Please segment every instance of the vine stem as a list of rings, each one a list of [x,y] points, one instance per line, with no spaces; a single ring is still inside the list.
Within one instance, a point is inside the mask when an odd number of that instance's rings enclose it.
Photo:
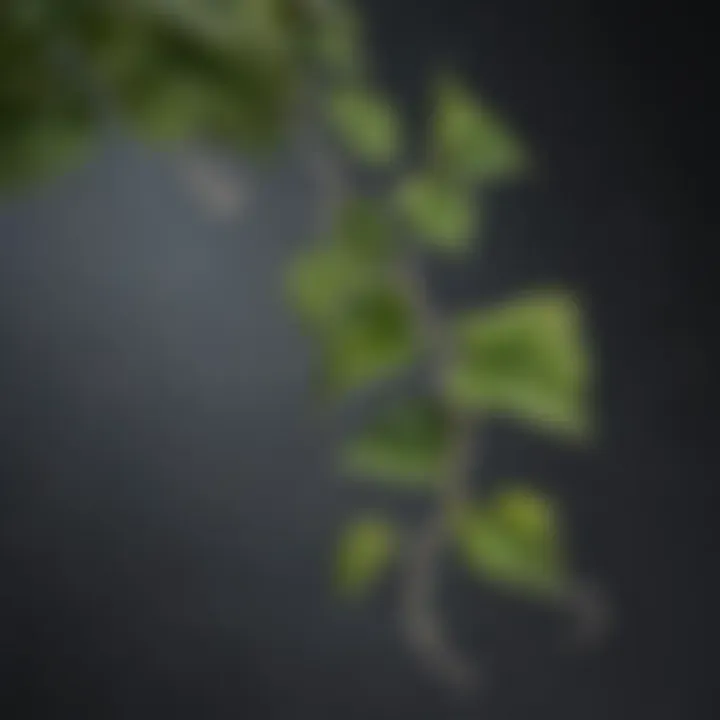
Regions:
[[[436,507],[414,532],[406,538],[401,580],[399,616],[400,631],[407,644],[417,655],[424,666],[441,681],[459,690],[471,690],[476,684],[479,673],[474,663],[464,656],[449,639],[438,608],[438,590],[441,561],[452,532],[452,524],[458,510],[466,498],[472,465],[475,423],[473,418],[456,410],[450,410],[452,442],[447,457]],[[301,107],[302,124],[305,128],[300,140],[305,146],[318,194],[320,204],[316,226],[321,235],[331,228],[337,210],[352,191],[352,184],[347,171],[329,143],[325,129],[316,114],[317,88],[309,87]],[[424,274],[413,251],[409,252],[394,269],[397,281],[403,289],[421,329],[426,348],[433,390],[441,399],[444,374],[450,360],[451,344],[447,341],[445,324],[430,296]]]
[[[408,645],[415,650],[427,668],[438,678],[459,690],[469,690],[476,685],[479,674],[477,666],[458,650],[449,638],[438,607],[440,564],[447,545],[452,535],[452,524],[466,498],[472,469],[475,428],[474,417],[450,408],[451,441],[440,486],[437,506],[410,538],[406,551],[406,570],[401,594],[400,615],[401,629]],[[424,275],[420,270],[415,259],[411,257],[399,268],[399,275],[422,328],[429,355],[431,376],[435,391],[441,398],[444,372],[451,359],[451,345],[446,337],[446,325],[431,300]]]

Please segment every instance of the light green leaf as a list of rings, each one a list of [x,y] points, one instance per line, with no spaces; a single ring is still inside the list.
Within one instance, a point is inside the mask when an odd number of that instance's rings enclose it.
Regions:
[[[386,164],[394,160],[399,155],[401,144],[401,124],[393,108],[385,98],[371,91],[357,88],[347,88],[336,91],[330,101],[328,109],[330,122],[348,149],[360,159],[370,164],[379,165]]]
[[[529,488],[518,486],[509,489],[483,504],[477,504],[466,510],[460,515],[455,526],[458,549],[462,558],[469,569],[491,582],[533,594],[550,594],[562,591],[567,577],[565,556],[557,510],[547,498]]]
[[[416,330],[411,311],[402,295],[392,287],[376,286],[358,297],[343,315],[342,319],[322,341],[322,393],[335,397],[356,391],[365,386],[389,379],[408,366],[415,358],[417,343]]]
[[[572,437],[583,437],[589,430],[588,390],[590,362],[581,327],[577,300],[570,294],[559,291],[547,291],[526,294],[495,308],[466,313],[455,323],[456,360],[446,373],[445,388],[450,400],[462,407],[518,418],[539,428]]]
[[[435,113],[432,134],[432,145],[436,158],[450,173],[480,182],[514,180],[527,169],[528,162],[525,149],[508,125],[499,118],[493,110],[475,100],[467,88],[455,79],[444,77],[437,85]]]
[[[366,516],[351,523],[344,530],[340,538],[337,550],[334,579],[335,586],[340,595],[349,599],[363,599],[374,589],[391,563],[398,548],[398,534],[393,525],[383,518],[375,516]]]
[[[479,219],[478,203],[467,186],[428,174],[410,177],[399,187],[396,199],[398,209],[409,225],[417,234],[420,241],[436,249],[454,252],[465,250],[469,247]]]
[[[341,459],[343,468],[349,473],[383,479],[402,486],[428,485],[442,473],[448,450],[450,430],[448,417],[436,403],[427,399],[404,400],[393,407],[346,444]]]

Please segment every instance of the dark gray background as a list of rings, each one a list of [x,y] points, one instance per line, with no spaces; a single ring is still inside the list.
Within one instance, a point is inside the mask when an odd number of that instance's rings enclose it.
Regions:
[[[588,454],[574,453],[501,427],[491,433],[485,476],[528,475],[563,499],[571,520],[579,569],[602,579],[620,610],[618,630],[601,651],[575,656],[558,650],[564,624],[525,604],[506,604],[451,571],[445,605],[459,639],[492,666],[489,691],[482,699],[454,700],[421,674],[395,637],[391,587],[358,613],[338,608],[327,591],[325,574],[334,531],[365,499],[335,481],[329,471],[326,442],[308,412],[306,349],[278,294],[280,274],[311,218],[311,188],[298,157],[289,156],[260,174],[252,213],[236,228],[209,223],[179,184],[167,156],[115,144],[70,177],[0,205],[0,716],[5,720],[40,718],[307,718],[520,719],[698,718],[714,716],[709,631],[713,484],[708,345],[711,264],[702,247],[717,237],[717,221],[709,214],[708,85],[701,71],[709,55],[709,23],[687,4],[431,0],[372,0],[366,6],[383,78],[416,120],[422,119],[422,88],[436,62],[451,57],[474,78],[475,86],[513,117],[538,151],[544,171],[535,187],[502,195],[494,206],[491,241],[471,265],[436,272],[437,289],[449,304],[499,296],[534,283],[560,281],[578,289],[594,332],[600,371],[602,445]]]

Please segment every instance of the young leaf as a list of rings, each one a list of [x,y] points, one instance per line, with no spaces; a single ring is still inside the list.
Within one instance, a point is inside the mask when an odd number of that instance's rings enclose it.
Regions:
[[[468,509],[459,517],[455,527],[458,549],[468,568],[489,581],[534,594],[551,594],[561,591],[566,581],[566,566],[556,509],[547,498],[528,488],[516,487],[506,491],[484,504],[478,504]]]
[[[366,385],[390,378],[413,361],[416,350],[416,331],[411,312],[405,300],[398,291],[391,287],[376,286],[357,298],[342,317],[342,322],[337,324],[323,341],[323,360],[325,392],[337,396],[355,391]]]
[[[393,238],[389,219],[377,202],[365,199],[355,199],[346,203],[341,210],[335,229],[335,241],[345,247],[359,263],[377,263],[389,260],[394,252]]]
[[[451,182],[447,179],[428,174],[410,177],[399,187],[396,199],[397,208],[412,230],[416,232],[420,241],[435,249],[452,252],[465,250],[469,247],[478,222],[477,202],[469,188],[465,185]]]
[[[364,69],[365,59],[361,44],[363,37],[363,29],[359,19],[351,6],[346,2],[325,3],[316,37],[316,55],[323,64],[335,75],[341,77],[357,77]]]
[[[88,123],[65,117],[53,117],[48,115],[33,118],[15,131],[8,138],[0,137],[0,187],[21,188],[30,182],[44,179],[70,168],[85,157],[95,138],[95,133]]]
[[[511,129],[489,108],[481,105],[461,83],[451,78],[445,77],[438,83],[432,137],[432,146],[437,160],[454,175],[481,182],[515,180],[527,167],[526,151]]]
[[[328,242],[321,244],[299,256],[292,265],[286,277],[287,292],[289,300],[310,327],[316,329],[321,329],[343,321],[350,305],[362,295],[378,288],[386,288],[388,283],[386,264],[393,251],[388,219],[372,201],[357,199],[347,202],[341,209]]]
[[[300,255],[290,267],[286,280],[287,295],[292,305],[307,324],[313,329],[323,329],[342,321],[349,305],[362,293],[379,280],[373,269],[358,262],[354,253],[350,253],[344,245],[333,243],[323,246],[318,246]]]
[[[531,423],[541,429],[576,437],[583,436],[589,429],[587,400],[589,359],[581,331],[577,300],[567,293],[554,291],[528,294],[493,309],[470,312],[460,318],[455,327],[456,359],[445,376],[445,389],[450,400],[462,407],[511,416]]]
[[[341,457],[343,468],[350,473],[378,478],[400,485],[428,485],[441,474],[447,453],[450,431],[447,416],[436,403],[426,399],[405,400],[393,407],[346,444]]]
[[[349,599],[360,599],[366,597],[381,579],[391,562],[398,546],[398,533],[390,522],[380,517],[367,516],[353,522],[344,529],[338,544],[335,566],[334,581],[335,586],[340,595]]]
[[[391,162],[399,155],[401,143],[401,127],[399,119],[389,102],[383,97],[369,90],[354,88],[345,88],[335,92],[329,103],[328,111],[330,122],[348,149],[360,159],[370,164],[381,165]]]

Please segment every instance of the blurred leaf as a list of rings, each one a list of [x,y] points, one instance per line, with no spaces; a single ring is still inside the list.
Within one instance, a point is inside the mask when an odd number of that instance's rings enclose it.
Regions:
[[[330,244],[317,247],[303,253],[290,268],[287,278],[288,296],[292,305],[310,327],[323,329],[342,320],[350,303],[371,284],[368,268],[357,262],[356,257],[342,246]]]
[[[301,254],[291,266],[287,276],[287,289],[290,302],[311,328],[327,329],[329,325],[344,321],[349,307],[359,296],[388,285],[387,261],[393,250],[388,219],[373,201],[354,199],[342,206],[335,221],[330,239]]]
[[[417,346],[416,332],[411,311],[402,295],[391,286],[376,286],[359,295],[343,314],[342,319],[321,341],[322,353],[322,367],[321,392],[334,398],[358,390],[364,386],[389,379],[412,363],[415,358]]]
[[[461,83],[451,78],[445,77],[438,83],[433,127],[432,144],[436,159],[450,172],[456,175],[483,182],[514,180],[526,170],[528,163],[524,147],[509,127],[489,108],[480,104]]]
[[[319,392],[326,398],[337,397],[356,390],[364,385],[387,379],[413,361],[416,351],[416,330],[411,310],[406,299],[392,280],[392,266],[388,261],[394,252],[388,219],[372,201],[352,200],[341,209],[329,240],[304,253],[294,262],[287,276],[287,291],[289,300],[319,344],[321,365],[317,382]]]
[[[456,526],[458,550],[469,569],[492,582],[519,589],[532,594],[546,594],[561,591],[566,581],[566,565],[556,509],[548,499],[529,488],[515,487],[500,494],[487,503],[474,505],[459,516]]]
[[[344,88],[336,91],[329,103],[328,112],[330,122],[348,149],[360,159],[375,165],[385,164],[394,160],[400,152],[401,140],[401,127],[400,122],[389,102],[383,97],[371,91],[357,88]]]
[[[392,235],[392,230],[389,219],[379,203],[365,199],[354,199],[346,203],[341,209],[334,230],[334,241],[344,246],[351,255],[360,263],[379,263],[384,262],[392,258],[395,248]]]
[[[362,47],[363,33],[362,25],[351,3],[338,1],[324,4],[320,27],[317,36],[316,53],[320,60],[332,73],[341,78],[356,78],[363,72],[365,64],[365,59]]]
[[[127,107],[135,130],[143,139],[153,141],[177,141],[202,131],[207,115],[207,103],[209,99],[206,87],[202,82],[194,82],[180,78],[176,79],[170,78],[158,85],[154,92],[148,92],[141,96],[126,97]]]
[[[348,442],[342,454],[342,463],[345,470],[351,473],[379,478],[403,485],[427,485],[441,474],[446,457],[450,435],[448,417],[436,403],[427,399],[416,399],[405,401],[394,407]]]
[[[366,596],[378,583],[392,561],[398,547],[398,534],[390,522],[379,517],[369,516],[356,520],[347,526],[341,536],[337,551],[335,571],[335,585],[339,593],[346,598],[360,599]]]
[[[477,202],[467,187],[433,175],[420,175],[408,178],[400,187],[396,197],[397,207],[410,226],[418,235],[420,240],[433,248],[454,252],[464,250],[469,247],[478,222]]]
[[[70,126],[66,118],[83,120],[87,140],[111,110],[130,129],[144,139],[154,141],[202,140],[217,141],[248,151],[275,148],[289,122],[303,66],[299,52],[308,28],[295,0],[247,0],[225,3],[174,2],[171,12],[162,0],[130,0],[124,2],[8,0],[0,5],[1,42],[0,51],[0,177],[5,184],[40,177],[67,164]],[[62,157],[64,162],[39,162],[40,153],[48,158]],[[30,152],[35,136],[41,151]],[[48,130],[50,123],[64,130]],[[56,149],[51,148],[53,136],[57,138]]]
[[[457,358],[446,377],[446,391],[451,400],[463,407],[518,417],[538,427],[571,436],[581,436],[589,430],[587,395],[589,359],[583,340],[577,303],[573,296],[559,291],[529,293],[495,308],[467,313],[458,320],[454,328]]]
[[[197,38],[169,30],[167,26],[153,24],[147,30],[146,48],[142,51],[117,57],[109,64],[102,59],[113,47],[113,43],[99,42],[98,68],[107,70],[102,78],[112,91],[121,110],[140,132],[150,129],[149,138],[175,140],[184,136],[227,142],[247,150],[267,148],[276,144],[289,118],[297,82],[296,73],[289,60],[280,56],[266,56],[266,46],[247,45],[239,41],[230,51]],[[170,128],[163,136],[163,127]]]
[[[62,54],[50,41],[52,36],[48,24],[48,8],[41,4],[22,6],[15,2],[0,6],[0,26],[2,30],[0,41],[0,185],[14,188],[23,187],[31,181],[43,179],[69,167],[83,157],[95,136],[91,105],[76,78],[66,76]]]

